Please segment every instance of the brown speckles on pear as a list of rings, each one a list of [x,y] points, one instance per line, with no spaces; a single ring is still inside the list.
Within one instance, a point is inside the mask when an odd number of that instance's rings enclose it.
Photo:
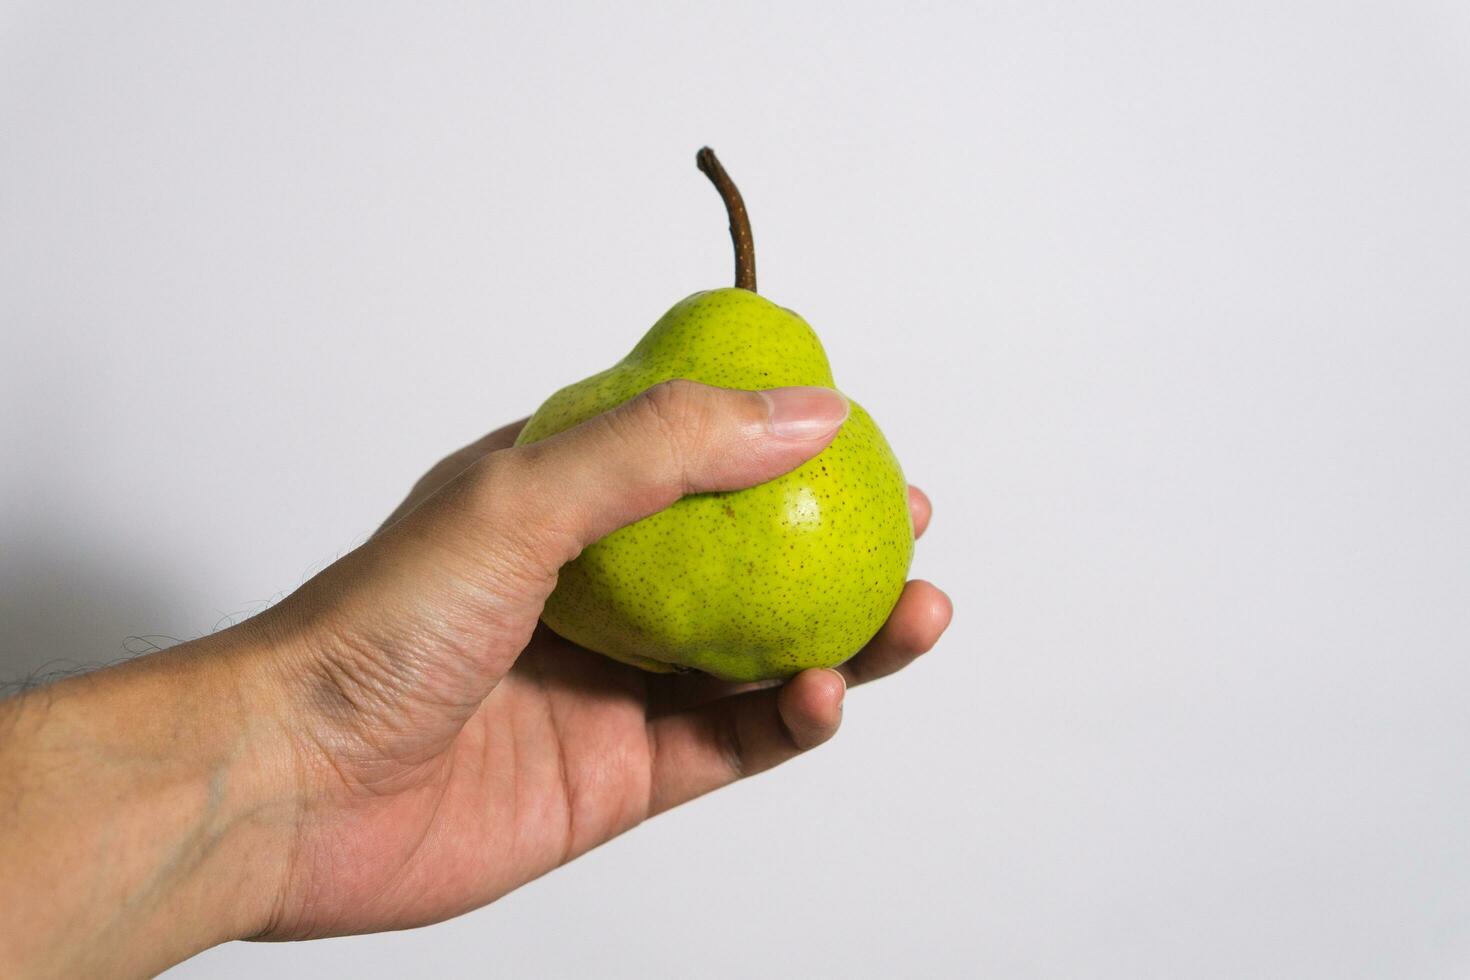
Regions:
[[[579,644],[649,670],[683,664],[739,681],[789,675],[807,667],[837,665],[861,648],[889,616],[905,580],[913,548],[906,482],[886,441],[865,411],[855,403],[847,423],[825,452],[787,475],[743,491],[692,496],[593,545],[565,568],[542,617],[552,629]],[[535,442],[615,406],[660,382],[678,377],[725,387],[755,389],[793,385],[834,385],[822,345],[802,318],[744,289],[721,289],[696,294],[674,306],[618,366],[554,394],[531,419],[517,442]]]

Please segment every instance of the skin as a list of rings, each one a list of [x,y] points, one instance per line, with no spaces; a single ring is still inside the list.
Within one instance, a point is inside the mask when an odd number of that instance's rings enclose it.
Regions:
[[[566,566],[542,616],[560,636],[629,664],[660,672],[689,666],[736,682],[788,677],[808,668],[838,666],[863,647],[887,619],[901,595],[913,550],[913,535],[902,469],[877,426],[861,407],[851,403],[849,419],[824,452],[785,475],[746,490],[689,497],[590,546]],[[801,317],[744,288],[698,292],[672,307],[617,366],[558,391],[533,415],[517,442],[530,445],[624,402],[652,386],[676,377],[752,391],[796,384],[835,388],[828,360],[816,333]]]
[[[652,675],[588,652],[536,625],[561,568],[589,544],[690,494],[750,487],[796,467],[829,444],[844,407],[804,390],[755,394],[676,382],[531,447],[509,448],[518,425],[502,429],[436,465],[378,534],[264,614],[214,636],[34,691],[0,705],[0,977],[140,976],[155,973],[209,946],[234,938],[293,939],[410,927],[440,920],[487,903],[666,809],[792,758],[836,733],[847,686],[892,673],[933,645],[951,617],[948,599],[928,583],[909,582],[892,615],[865,650],[837,671],[814,668],[776,686],[734,685],[703,675]],[[916,533],[929,523],[928,500],[909,492]],[[776,434],[795,409],[808,418],[800,438]]]

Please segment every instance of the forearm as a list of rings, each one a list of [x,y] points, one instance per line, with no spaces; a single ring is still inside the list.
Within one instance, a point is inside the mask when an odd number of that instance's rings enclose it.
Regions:
[[[259,668],[260,641],[249,630],[234,630],[142,660],[68,680],[0,704],[0,947],[0,976],[148,975],[226,939],[255,934],[268,926],[287,870],[297,807],[291,754]]]

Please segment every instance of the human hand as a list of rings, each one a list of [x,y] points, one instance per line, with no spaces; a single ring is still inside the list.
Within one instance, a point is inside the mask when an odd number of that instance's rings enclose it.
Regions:
[[[424,478],[372,542],[309,585],[274,612],[296,623],[309,654],[292,671],[311,806],[298,840],[287,883],[266,935],[281,938],[404,927],[435,921],[484,904],[672,806],[784,761],[830,738],[838,727],[845,687],[894,672],[934,644],[950,618],[948,598],[928,583],[910,582],[883,631],[840,670],[809,670],[778,686],[728,684],[703,675],[651,675],[581,649],[536,623],[560,567],[588,543],[689,493],[749,486],[788,471],[828,445],[846,411],[840,397],[817,389],[775,393],[780,405],[813,421],[802,438],[778,438],[768,432],[769,398],[674,382],[574,430],[530,447],[510,448],[520,424],[505,427],[446,459]],[[929,523],[929,500],[910,491],[916,534]]]
[[[39,974],[154,970],[228,938],[291,939],[409,927],[440,920],[484,904],[666,809],[792,758],[836,733],[846,687],[896,671],[935,643],[952,614],[947,597],[926,582],[910,582],[879,635],[839,670],[809,670],[779,684],[731,685],[703,675],[650,675],[575,646],[537,625],[560,568],[588,544],[691,493],[749,487],[792,469],[830,443],[847,411],[842,397],[823,389],[738,392],[673,381],[548,440],[513,449],[514,424],[437,464],[377,534],[269,611],[217,636],[43,690],[0,709],[0,771],[20,770],[12,796],[21,834],[0,836],[0,853],[17,888],[45,881],[53,900],[24,908],[26,945],[9,954],[0,930],[0,963],[45,963]],[[71,838],[49,853],[25,846],[26,826]],[[909,491],[916,534],[929,524],[929,500]],[[115,803],[98,821],[85,808],[99,796]],[[113,857],[118,839],[134,842],[121,861]],[[113,896],[101,909],[82,894]]]

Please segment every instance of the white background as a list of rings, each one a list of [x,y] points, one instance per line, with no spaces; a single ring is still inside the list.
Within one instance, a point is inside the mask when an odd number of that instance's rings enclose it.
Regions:
[[[914,570],[951,591],[959,611],[943,646],[902,676],[852,694],[842,736],[807,759],[663,817],[482,911],[418,932],[290,945],[228,945],[177,969],[176,977],[601,976],[1452,977],[1470,968],[1470,13],[1456,3],[827,4],[7,3],[0,11],[0,670],[16,680],[61,657],[89,663],[126,655],[131,634],[192,638],[274,599],[363,538],[431,461],[617,358],[680,296],[728,281],[731,263],[720,203],[692,164],[700,143],[714,144],[743,188],[754,217],[763,293],[804,313],[825,340],[840,384],[871,410],[938,511]]]

